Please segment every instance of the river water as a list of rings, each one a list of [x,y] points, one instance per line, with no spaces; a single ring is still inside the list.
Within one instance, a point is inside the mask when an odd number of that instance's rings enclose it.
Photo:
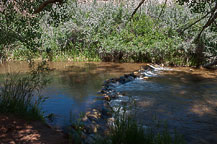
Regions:
[[[190,143],[217,143],[217,71],[210,71],[193,69],[185,67],[187,68],[174,68],[170,71],[159,72],[157,76],[145,79],[138,79],[119,86],[115,89],[136,100],[136,108],[132,109],[132,110],[136,115],[137,120],[142,124],[149,127],[155,126],[157,124],[161,125],[166,123],[172,134],[175,130],[184,135],[184,138]],[[144,64],[126,63],[93,63],[56,62],[48,64],[53,71],[49,75],[51,82],[43,91],[43,95],[50,97],[44,104],[42,108],[45,114],[53,113],[55,115],[55,119],[50,123],[56,126],[61,127],[70,123],[70,119],[74,120],[83,112],[92,107],[92,102],[98,97],[97,93],[102,87],[103,82],[107,79],[117,77],[137,70]],[[14,63],[0,64],[0,72],[1,80],[8,73],[18,72],[23,73],[29,71],[27,63],[21,62],[12,62]]]
[[[198,144],[202,143],[207,144],[217,144],[217,71],[194,70],[187,68],[175,68],[171,71],[163,71],[158,73],[158,75],[153,75],[148,78],[142,79],[138,79],[122,85],[116,87],[116,90],[131,98],[135,100],[133,108],[130,109],[139,123],[146,127],[158,128],[158,130],[162,130],[166,126],[171,134],[175,134],[177,132],[183,135],[187,143],[191,143]],[[118,100],[113,100],[120,103]],[[115,107],[115,103],[113,102],[113,103]]]
[[[72,121],[76,120],[84,112],[92,106],[92,102],[98,97],[97,93],[102,87],[103,82],[107,79],[115,77],[119,77],[125,73],[129,73],[138,69],[139,69],[142,64],[137,64],[127,63],[123,64],[115,63],[94,63],[72,62],[53,62],[48,64],[53,71],[50,72],[49,77],[51,79],[51,83],[42,91],[43,96],[49,97],[42,106],[42,110],[45,112],[45,116],[51,113],[55,116],[53,121],[49,121],[49,123],[55,126],[59,127],[63,127],[67,125]],[[0,64],[0,77],[2,82],[4,77],[8,73],[15,73],[19,72],[21,74],[25,73],[29,71],[29,67],[27,63],[23,62],[10,62],[12,63]]]

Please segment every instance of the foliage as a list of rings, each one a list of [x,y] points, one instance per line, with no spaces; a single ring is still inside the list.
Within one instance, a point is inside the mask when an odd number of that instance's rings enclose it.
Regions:
[[[20,74],[8,74],[8,76],[0,89],[0,112],[3,113],[7,113],[5,114],[11,113],[20,116],[24,116],[31,119],[43,119],[43,114],[41,110],[40,112],[40,106],[47,98],[43,96],[40,94],[41,90],[42,89],[47,85],[48,81],[49,80],[45,78],[45,76],[48,71],[47,66],[43,63],[38,66],[38,67],[33,69],[30,74],[24,76],[20,76]]]
[[[1,1],[0,4],[0,46],[2,50],[17,51],[17,49],[22,51],[28,49],[32,55],[37,52],[41,46],[40,40],[41,38],[40,23],[40,21],[45,12],[50,12],[51,15],[56,12],[53,12],[51,7],[45,8],[47,9],[43,12],[39,14],[34,14],[34,12],[35,8],[43,2],[42,0],[38,1],[23,1],[20,0],[16,1]],[[4,61],[4,56],[8,57],[3,52],[1,56],[0,54],[0,59]],[[34,58],[34,55],[33,57],[29,57],[31,55],[28,55],[28,58]]]
[[[162,14],[161,12],[163,5],[155,1],[147,1],[137,12],[134,18],[130,20],[131,15],[139,1],[122,1],[118,3],[114,1],[104,2],[92,2],[66,1],[62,5],[52,4],[39,14],[31,16],[24,16],[13,9],[9,9],[10,5],[0,15],[1,23],[0,32],[5,34],[0,37],[1,59],[7,59],[8,56],[14,59],[29,59],[39,57],[46,59],[55,61],[60,60],[87,61],[107,61],[130,62],[145,62],[162,63],[174,65],[196,65],[196,58],[198,54],[197,49],[199,44],[195,43],[194,41],[201,29],[207,21],[208,17],[203,18],[204,14],[212,9],[206,4],[201,7],[205,10],[192,13],[192,9],[198,6],[190,2],[179,0],[180,3],[172,3],[167,5]],[[202,51],[204,58],[202,64],[216,58],[216,28],[214,22],[210,27],[205,30],[200,38],[200,42],[204,47]],[[210,5],[216,1],[209,1]],[[199,18],[201,20],[194,24]],[[36,2],[33,7],[38,5]],[[183,5],[187,2],[189,5]],[[28,11],[31,15],[31,10]]]
[[[202,21],[190,29],[186,31],[181,35],[175,31],[184,26],[182,22],[187,23],[192,20],[192,18],[196,19],[201,16],[199,15],[192,14],[187,7],[174,4],[169,7],[166,7],[165,11],[161,18],[157,21],[153,16],[159,15],[161,8],[156,3],[151,2],[141,8],[140,13],[135,16],[134,20],[129,22],[130,15],[136,5],[130,2],[117,4],[112,3],[102,4],[98,3],[90,5],[83,3],[68,2],[67,6],[68,12],[64,15],[68,15],[70,20],[66,22],[65,21],[61,28],[61,24],[58,26],[58,30],[51,27],[50,28],[54,29],[57,36],[62,35],[66,37],[56,38],[51,35],[51,43],[49,40],[45,39],[49,46],[53,45],[53,41],[56,46],[53,46],[54,55],[59,55],[57,51],[54,48],[57,47],[63,51],[67,50],[67,53],[72,53],[72,59],[81,55],[90,56],[89,60],[98,59],[100,58],[103,61],[119,61],[130,62],[128,61],[140,62],[144,61],[146,62],[163,63],[177,65],[194,65],[194,56],[196,47],[193,41],[193,39],[200,27],[206,21]],[[214,50],[216,37],[211,37],[214,33],[211,31],[207,31],[207,38],[211,38],[212,48],[209,47],[209,52],[207,47],[204,52],[210,55],[215,55],[214,51],[211,52],[210,49]],[[47,49],[45,45],[45,49]]]
[[[178,0],[179,4],[182,5],[186,3],[187,3],[190,8],[192,12],[199,13],[207,12],[209,7],[217,2],[214,0],[205,1],[191,0],[192,1],[188,0]]]
[[[215,32],[217,25],[217,1],[215,0],[204,1],[190,0],[192,1],[186,0],[178,0],[179,4],[184,5],[182,4],[187,4],[193,14],[194,13],[205,14],[203,17],[196,21],[192,24],[183,30],[183,31],[189,28],[190,28],[202,20],[206,21],[203,23],[195,37],[194,43],[197,45],[196,49],[195,58],[197,67],[198,66],[204,62],[202,61],[206,58],[207,58],[207,52],[211,49],[209,48],[208,48],[210,44],[209,43],[207,40],[206,36],[204,33],[205,30],[207,35],[207,31],[209,31],[208,35],[209,34],[216,33]],[[208,60],[210,61],[211,60],[216,61],[217,58],[215,53],[215,55],[214,56],[208,56]],[[211,42],[213,45],[212,50],[216,51],[217,47],[216,41],[215,43]],[[213,26],[215,27],[213,30]],[[215,64],[217,63],[213,63],[213,65]],[[209,55],[210,55],[210,53],[208,54]]]
[[[84,125],[82,121],[82,117],[85,115],[82,113],[81,112],[79,118],[76,119],[76,121],[73,121],[72,118],[73,117],[71,111],[70,113],[70,121],[71,125],[68,127],[67,128],[68,133],[69,137],[69,139],[70,143],[81,144],[82,142],[82,134],[84,129]]]

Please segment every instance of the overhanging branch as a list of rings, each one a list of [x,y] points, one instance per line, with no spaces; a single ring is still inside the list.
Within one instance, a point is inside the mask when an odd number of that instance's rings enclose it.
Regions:
[[[46,1],[39,5],[39,7],[35,9],[34,13],[36,14],[39,13],[49,4],[58,3],[56,2],[61,3],[64,1],[62,0],[46,0]]]
[[[132,19],[134,15],[135,15],[137,11],[142,5],[145,1],[146,0],[142,0],[133,12],[130,19]]]
[[[208,12],[207,14],[202,17],[191,24],[182,30],[178,29],[177,31],[181,33],[182,33],[186,30],[192,27],[192,26],[196,24],[208,16],[211,12]]]
[[[211,14],[211,15],[206,23],[203,27],[201,31],[199,33],[195,40],[197,40],[195,41],[199,40],[201,35],[203,31],[213,23],[214,23],[217,18],[217,1],[215,5],[215,6],[212,11]]]

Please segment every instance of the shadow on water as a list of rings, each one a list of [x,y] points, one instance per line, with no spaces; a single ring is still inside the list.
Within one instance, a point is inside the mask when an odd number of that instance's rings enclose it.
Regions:
[[[188,143],[208,143],[212,144],[217,143],[217,80],[216,73],[206,76],[206,71],[200,72],[191,73],[182,71],[170,71],[168,72],[162,72],[159,77],[150,78],[146,80],[138,80],[128,83],[117,88],[120,91],[125,93],[126,95],[134,97],[136,100],[137,107],[133,111],[133,113],[136,113],[138,121],[144,125],[154,127],[167,123],[168,128],[173,134],[175,130],[184,135],[184,136]]]

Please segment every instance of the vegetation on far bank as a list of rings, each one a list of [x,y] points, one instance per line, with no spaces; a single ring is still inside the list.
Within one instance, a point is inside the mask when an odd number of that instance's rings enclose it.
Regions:
[[[44,7],[39,7],[47,5],[40,5],[41,1],[33,3],[23,2],[16,3],[10,2],[2,2],[0,8],[0,17],[1,21],[0,34],[0,58],[2,61],[7,60],[28,60],[38,58],[48,59],[54,61],[62,60],[85,61],[103,61],[126,62],[142,62],[163,63],[169,65],[179,65],[198,66],[215,61],[217,50],[217,29],[215,16],[217,9],[216,2],[212,0],[204,3],[195,1],[189,2],[181,0],[177,2],[161,4],[156,1],[145,1],[132,17],[132,15],[139,1],[122,1],[118,2],[114,1],[103,2],[61,1],[62,0],[53,2],[62,2]],[[189,3],[189,6],[184,4]]]

